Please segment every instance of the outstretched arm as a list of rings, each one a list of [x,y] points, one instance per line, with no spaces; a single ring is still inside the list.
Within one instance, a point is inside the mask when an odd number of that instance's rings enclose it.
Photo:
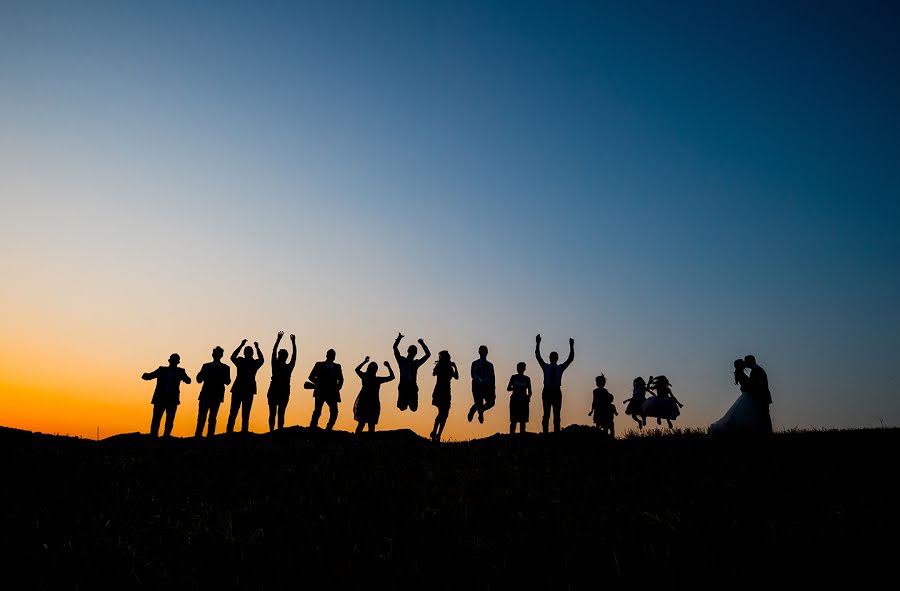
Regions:
[[[296,338],[294,334],[290,334],[290,338],[292,346],[292,354],[289,363],[289,367],[293,368],[295,364],[297,355],[297,351]]]
[[[358,376],[361,380],[362,379],[364,375],[362,371],[361,370],[364,365],[369,362],[370,358],[369,356],[366,356],[364,360],[355,368],[355,372]]]
[[[159,367],[157,369],[151,372],[146,372],[142,374],[142,379],[148,381],[154,379],[158,376],[159,371]]]
[[[241,350],[245,345],[247,343],[247,339],[243,339],[238,347],[235,349],[230,358],[233,363],[236,363],[239,354]]]
[[[570,349],[569,354],[566,360],[562,365],[563,371],[571,364],[574,359],[574,339],[570,338],[569,341]]]
[[[535,353],[536,359],[542,369],[547,365],[542,358],[540,351],[541,334],[536,335],[536,340]]]
[[[431,354],[430,350],[422,338],[417,341],[421,345],[424,352],[424,356],[419,360],[418,364],[423,364],[430,358]]]
[[[264,363],[264,358],[259,346],[258,342],[254,342],[254,344],[258,359],[258,362],[260,366]]]
[[[283,331],[279,331],[274,345],[273,346],[271,362],[272,366],[274,367],[277,355],[278,347],[283,337],[284,333]]]
[[[402,339],[405,336],[398,332],[398,334],[393,344],[393,352],[399,365],[401,357],[398,346]]]

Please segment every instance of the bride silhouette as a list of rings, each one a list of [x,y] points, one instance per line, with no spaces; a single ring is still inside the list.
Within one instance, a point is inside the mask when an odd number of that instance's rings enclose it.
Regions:
[[[749,377],[745,373],[746,365],[744,359],[736,359],[734,363],[734,383],[739,386],[741,394],[724,416],[710,425],[709,430],[710,435],[744,435],[761,432],[762,420],[758,407],[752,395]]]

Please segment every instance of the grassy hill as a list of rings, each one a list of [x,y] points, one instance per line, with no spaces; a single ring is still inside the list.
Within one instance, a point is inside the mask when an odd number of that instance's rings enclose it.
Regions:
[[[714,441],[694,433],[609,440],[588,428],[572,427],[556,435],[495,436],[470,442],[433,444],[406,430],[371,434],[327,433],[295,427],[274,435],[220,436],[211,441],[186,439],[154,440],[144,435],[121,435],[98,442],[0,428],[3,578],[23,576],[21,588],[231,588],[262,589],[308,586],[319,580],[327,587],[508,588],[624,587],[657,584],[685,587],[845,580],[858,583],[884,569],[896,553],[898,480],[896,453],[900,429],[782,433],[765,442]]]

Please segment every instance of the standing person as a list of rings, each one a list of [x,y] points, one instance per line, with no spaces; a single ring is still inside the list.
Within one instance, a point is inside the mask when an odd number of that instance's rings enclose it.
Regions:
[[[433,430],[430,436],[433,441],[439,441],[442,435],[451,405],[451,379],[459,379],[458,367],[451,359],[449,352],[445,350],[440,352],[432,374],[437,377],[432,398],[432,405],[438,408],[438,413],[435,419]]]
[[[567,359],[562,365],[558,365],[559,354],[555,351],[549,354],[550,363],[548,364],[542,359],[540,351],[541,335],[537,334],[536,339],[535,357],[543,371],[543,385],[542,396],[543,408],[542,427],[543,433],[547,433],[550,415],[552,410],[554,423],[554,432],[558,432],[560,428],[561,396],[561,385],[562,375],[574,359],[574,339],[569,338],[570,351]]]
[[[380,388],[382,384],[395,379],[395,375],[388,361],[383,362],[390,375],[383,377],[377,376],[378,365],[374,362],[369,363],[370,358],[367,356],[354,370],[362,382],[362,386],[354,405],[354,419],[358,421],[356,433],[361,433],[367,424],[369,432],[374,432],[380,416]],[[369,364],[365,373],[361,371],[365,363]]]
[[[246,434],[249,430],[249,419],[254,397],[257,392],[256,373],[264,363],[264,358],[259,347],[258,342],[254,342],[257,358],[253,357],[254,349],[246,344],[248,339],[244,339],[232,354],[230,358],[236,367],[236,377],[232,386],[232,398],[226,432],[233,433],[238,412],[240,411],[242,417],[241,432]],[[239,357],[238,354],[244,346],[244,357]]]
[[[284,425],[286,407],[290,396],[290,384],[292,372],[295,366],[297,353],[296,338],[294,334],[290,335],[292,349],[291,358],[288,362],[288,354],[286,349],[277,350],[284,335],[284,331],[279,331],[273,348],[271,365],[272,369],[271,381],[267,394],[269,410],[268,424],[270,433],[275,429],[276,414],[278,429],[282,429]]]
[[[316,362],[307,380],[313,385],[315,405],[310,424],[312,428],[318,427],[318,422],[322,411],[323,405],[327,403],[329,410],[329,419],[326,426],[326,430],[332,430],[338,415],[338,404],[341,400],[340,391],[344,382],[341,366],[335,362],[336,352],[332,349],[328,349],[325,361]]]
[[[153,409],[150,433],[154,437],[158,437],[160,422],[165,412],[166,418],[164,432],[164,437],[170,437],[177,408],[180,403],[180,383],[190,384],[191,380],[183,368],[179,367],[180,357],[177,353],[173,353],[168,360],[168,366],[160,366],[156,370],[142,374],[142,380],[157,380],[152,401]]]
[[[736,359],[734,363],[734,384],[739,387],[740,395],[727,411],[724,416],[710,425],[709,434],[716,436],[731,436],[754,435],[762,432],[765,421],[761,412],[752,394],[749,377],[745,373],[746,365],[744,359]]]
[[[514,435],[517,423],[520,427],[520,433],[526,433],[526,424],[529,419],[529,409],[532,392],[531,381],[529,376],[524,375],[526,364],[520,361],[517,365],[517,373],[511,376],[508,385],[507,390],[511,392],[510,399],[510,433]]]
[[[761,423],[760,430],[762,434],[771,434],[773,430],[770,411],[770,407],[772,400],[768,382],[767,374],[763,368],[757,364],[756,359],[754,355],[747,355],[744,359],[745,365],[750,371],[748,382],[750,393],[758,409]]]
[[[596,387],[593,392],[592,408],[588,415],[593,417],[595,426],[615,438],[614,418],[618,413],[614,403],[614,396],[605,388],[607,381],[604,374],[602,374],[595,379]]]
[[[217,346],[212,351],[213,361],[204,364],[197,376],[197,380],[202,386],[199,396],[199,409],[195,437],[200,438],[208,416],[208,422],[207,437],[211,437],[215,434],[217,415],[220,406],[224,399],[225,387],[231,383],[230,366],[221,362],[224,352],[223,347]]]
[[[633,393],[631,398],[625,400],[626,404],[625,414],[630,415],[638,424],[641,431],[646,425],[646,415],[643,414],[643,405],[646,400],[647,390],[647,383],[642,377],[638,376],[633,381]]]
[[[398,346],[404,336],[399,332],[392,347],[398,367],[399,379],[397,408],[402,411],[408,409],[414,412],[418,409],[418,398],[417,371],[430,357],[430,352],[423,339],[418,339],[418,343],[423,347],[424,355],[418,360],[414,358],[418,351],[416,345],[410,345],[407,350],[407,357],[401,357]]]
[[[482,344],[479,348],[479,359],[473,361],[471,366],[472,388],[474,403],[468,413],[467,420],[471,423],[476,412],[480,423],[484,423],[484,412],[493,407],[496,401],[495,382],[495,376],[493,364],[487,360],[488,348]]]

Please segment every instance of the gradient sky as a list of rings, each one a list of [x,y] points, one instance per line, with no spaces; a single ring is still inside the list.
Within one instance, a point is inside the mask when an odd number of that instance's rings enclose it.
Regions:
[[[896,3],[550,2],[54,2],[1,0],[0,13],[0,425],[94,437],[149,429],[153,384],[139,379],[177,351],[192,377],[218,344],[229,354],[243,338],[259,341],[268,361],[276,331],[296,332],[300,347],[287,423],[307,424],[313,400],[300,386],[314,362],[333,346],[348,376],[365,355],[387,360],[397,331],[451,353],[465,375],[455,386],[446,437],[459,440],[507,430],[506,378],[523,359],[535,384],[541,376],[533,357],[534,334],[543,333],[546,354],[576,338],[576,359],[564,382],[563,424],[587,423],[594,375],[605,371],[617,401],[628,397],[634,376],[666,373],[685,407],[679,425],[701,427],[722,415],[738,394],[730,378],[733,358],[754,352],[771,377],[776,428],[900,425],[900,402],[890,377],[900,361],[900,204],[900,10]],[[468,367],[481,343],[489,346],[502,391],[484,426],[464,421],[471,400]],[[422,406],[416,415],[396,411],[396,386],[384,386],[381,428],[408,427],[427,435],[434,417],[430,363],[420,377]],[[193,433],[199,386],[184,386],[175,434]],[[260,372],[251,428],[265,431],[268,364]],[[348,378],[338,429],[354,428],[351,407],[360,383]],[[529,430],[539,430],[540,402],[534,399]]]

